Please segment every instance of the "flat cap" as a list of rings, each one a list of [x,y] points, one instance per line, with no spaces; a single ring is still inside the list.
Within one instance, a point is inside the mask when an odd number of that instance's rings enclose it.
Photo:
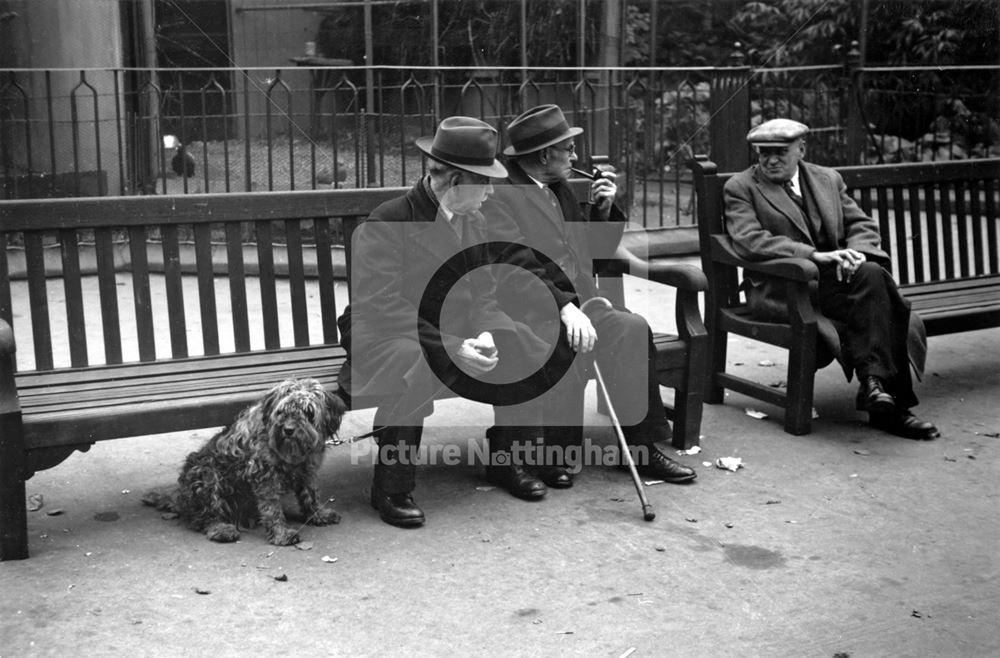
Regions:
[[[747,135],[747,141],[756,146],[786,146],[808,133],[810,129],[806,125],[793,120],[780,118],[767,121],[751,129]]]

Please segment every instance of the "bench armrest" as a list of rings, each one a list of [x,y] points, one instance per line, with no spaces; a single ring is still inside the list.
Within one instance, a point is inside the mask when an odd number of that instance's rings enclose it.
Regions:
[[[700,292],[707,290],[708,285],[707,278],[700,268],[691,265],[683,264],[649,261],[627,252],[625,257],[619,255],[612,259],[602,261],[601,273],[606,276],[619,276],[623,274],[630,274],[679,289]]]
[[[701,269],[692,265],[650,262],[646,274],[646,278],[657,283],[668,285],[679,289],[700,292],[707,290],[708,286],[707,277]]]
[[[713,261],[776,277],[803,282],[809,282],[818,280],[819,274],[817,265],[808,259],[795,257],[781,258],[764,261],[749,261],[739,256],[732,247],[730,239],[724,236],[712,235],[711,254]]]
[[[13,330],[5,320],[0,319],[0,415],[20,411],[18,396],[14,376],[14,357],[16,348]]]

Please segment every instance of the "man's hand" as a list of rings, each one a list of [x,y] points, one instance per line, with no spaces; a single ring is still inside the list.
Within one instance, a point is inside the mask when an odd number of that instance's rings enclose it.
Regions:
[[[845,281],[849,282],[860,265],[866,261],[866,257],[863,253],[853,249],[849,248],[826,252],[815,251],[811,257],[813,261],[820,265],[835,263],[837,267],[836,273],[838,281]]]
[[[477,337],[464,340],[456,354],[459,367],[470,375],[480,375],[490,371],[495,368],[498,362],[498,352],[491,333],[485,331]]]
[[[594,208],[599,214],[602,220],[606,220],[610,215],[611,207],[616,197],[618,188],[615,182],[617,175],[613,172],[601,172],[599,176],[591,183],[591,197],[593,200]]]
[[[579,353],[587,353],[593,350],[597,339],[597,334],[589,318],[573,303],[567,303],[560,311],[560,317],[565,327],[569,343],[574,350]]]

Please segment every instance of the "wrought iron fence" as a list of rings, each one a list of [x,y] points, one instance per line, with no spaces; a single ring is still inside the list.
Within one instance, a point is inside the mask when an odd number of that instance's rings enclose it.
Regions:
[[[1000,66],[876,67],[859,68],[850,62],[842,66],[794,67],[753,70],[750,76],[750,126],[778,115],[799,120],[811,126],[808,159],[823,164],[838,165],[927,161],[999,157],[1000,153]]]
[[[691,225],[693,199],[686,162],[696,155],[710,155],[725,171],[747,166],[750,154],[743,138],[748,127],[761,119],[787,115],[811,125],[810,159],[826,164],[990,156],[1000,149],[999,67],[953,67],[946,69],[859,69],[837,66],[759,69],[738,66],[721,68],[436,68],[299,66],[290,68],[15,70],[0,71],[0,198],[121,194],[161,194],[408,185],[423,173],[423,161],[413,144],[416,137],[432,133],[439,118],[457,113],[480,117],[501,129],[520,111],[539,103],[560,103],[571,122],[586,129],[577,146],[584,162],[594,154],[607,155],[620,170],[632,219],[646,228]]]

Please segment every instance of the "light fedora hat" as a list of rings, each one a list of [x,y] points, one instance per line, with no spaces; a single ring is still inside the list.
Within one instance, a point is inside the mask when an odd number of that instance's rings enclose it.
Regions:
[[[505,178],[508,174],[506,168],[496,159],[498,138],[498,133],[492,126],[478,119],[462,116],[455,116],[442,119],[433,137],[421,137],[416,140],[417,147],[430,157],[443,163],[475,174],[497,178]]]
[[[569,126],[560,107],[553,104],[539,106],[526,111],[512,120],[507,130],[510,145],[504,150],[504,154],[510,156],[519,156],[537,151],[582,133],[584,129]]]

